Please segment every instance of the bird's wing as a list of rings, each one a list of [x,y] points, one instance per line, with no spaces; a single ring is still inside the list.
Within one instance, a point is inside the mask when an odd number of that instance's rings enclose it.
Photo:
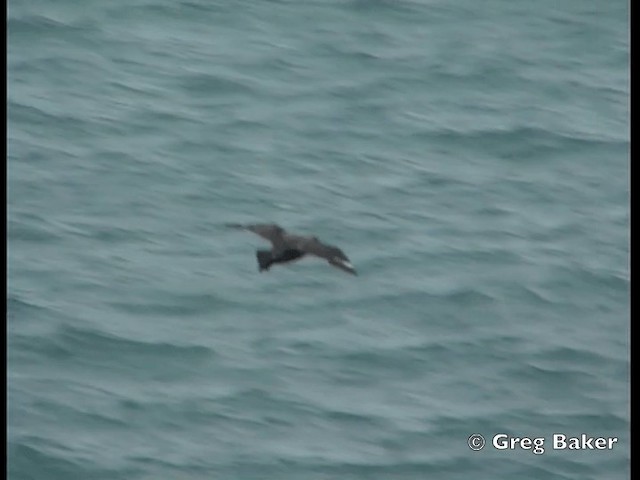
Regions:
[[[271,242],[275,248],[280,248],[283,244],[283,234],[285,233],[284,229],[276,224],[226,224],[227,227],[250,231]]]
[[[293,235],[285,235],[286,245],[295,245],[295,248],[308,254],[314,255],[327,260],[330,264],[355,275],[355,270],[349,259],[340,248],[331,245],[325,244],[315,237],[309,237]]]
[[[314,237],[310,237],[294,235],[287,235],[286,239],[288,244],[295,245],[296,248],[309,254],[315,255],[319,257],[327,259],[327,260],[336,256],[340,257],[344,257],[344,253],[337,248],[333,246],[322,243],[321,241]]]

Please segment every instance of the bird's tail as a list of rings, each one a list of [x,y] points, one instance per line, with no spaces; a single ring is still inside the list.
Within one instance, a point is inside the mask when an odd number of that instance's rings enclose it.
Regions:
[[[256,255],[259,266],[259,271],[268,270],[273,262],[272,252],[268,250],[257,250]]]

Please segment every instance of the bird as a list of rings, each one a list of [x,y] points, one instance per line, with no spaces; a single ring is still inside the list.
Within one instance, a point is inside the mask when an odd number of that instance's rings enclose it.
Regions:
[[[260,272],[267,271],[273,264],[288,263],[297,260],[307,255],[313,255],[327,260],[329,264],[353,275],[357,275],[356,270],[342,250],[337,247],[321,242],[317,237],[300,235],[289,233],[282,227],[274,223],[249,224],[227,223],[226,226],[231,228],[250,231],[269,241],[272,245],[272,250],[257,250],[256,255]]]

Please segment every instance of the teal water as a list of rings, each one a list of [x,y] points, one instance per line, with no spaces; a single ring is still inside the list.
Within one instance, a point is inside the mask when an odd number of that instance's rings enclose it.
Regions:
[[[318,1],[18,1],[8,7],[8,474],[10,479],[281,479],[422,479],[426,478],[629,479],[629,30],[627,1],[330,0]],[[225,222],[273,221],[340,246],[359,269],[356,278],[314,260],[306,260],[258,274],[254,251],[267,246],[256,236],[223,228]],[[552,434],[619,438],[612,450],[553,450]],[[544,454],[492,448],[491,439],[496,434],[546,438]],[[483,451],[471,451],[466,440],[476,432],[488,439]]]

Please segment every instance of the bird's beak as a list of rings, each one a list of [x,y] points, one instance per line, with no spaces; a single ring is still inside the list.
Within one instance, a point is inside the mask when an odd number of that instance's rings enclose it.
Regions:
[[[353,265],[348,261],[341,259],[337,259],[330,261],[331,264],[339,268],[344,271],[357,276],[357,273]]]

